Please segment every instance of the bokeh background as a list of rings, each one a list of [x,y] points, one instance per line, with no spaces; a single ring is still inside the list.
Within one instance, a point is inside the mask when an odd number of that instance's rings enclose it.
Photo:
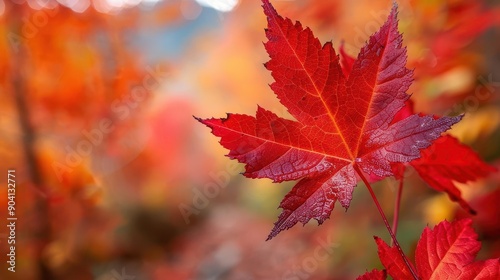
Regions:
[[[280,211],[277,207],[294,182],[274,184],[268,179],[252,180],[240,176],[243,166],[223,156],[227,153],[207,128],[195,121],[193,117],[224,117],[226,112],[254,114],[258,104],[285,117],[290,117],[269,88],[272,78],[262,64],[269,59],[263,47],[266,22],[259,1],[209,0],[0,0],[0,221],[7,221],[7,169],[16,169],[16,273],[7,271],[8,229],[0,225],[0,279],[97,279],[101,280],[148,279],[352,279],[368,270],[381,267],[372,236],[377,235],[389,241],[388,234],[366,189],[360,183],[348,212],[337,205],[329,220],[319,227],[312,221],[304,227],[298,225],[270,241],[265,240]],[[418,111],[439,115],[466,114],[464,120],[450,132],[478,152],[491,165],[500,167],[500,28],[500,2],[494,1],[439,0],[401,0],[399,18],[409,56],[408,67],[415,70],[415,81],[410,91]],[[344,41],[347,52],[355,56],[368,37],[384,23],[393,0],[319,1],[297,0],[293,1],[273,1],[279,13],[311,27],[322,42],[331,40],[336,48]],[[410,170],[405,178],[398,236],[405,251],[411,256],[420,234],[425,226],[467,215],[444,194],[431,190]],[[479,213],[472,219],[483,244],[479,259],[500,257],[499,173],[458,187]],[[390,178],[375,184],[375,190],[389,218],[393,216],[397,182]]]

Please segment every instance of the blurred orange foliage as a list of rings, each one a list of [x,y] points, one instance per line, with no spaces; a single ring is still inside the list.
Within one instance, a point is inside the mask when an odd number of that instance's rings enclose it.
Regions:
[[[6,169],[16,169],[17,262],[15,274],[6,269],[8,231],[0,229],[0,279],[224,279],[274,279],[290,277],[317,279],[351,279],[377,264],[376,247],[370,236],[386,234],[366,192],[357,192],[348,214],[336,209],[330,217],[336,221],[319,228],[313,225],[290,230],[271,242],[263,242],[276,216],[279,200],[291,185],[277,186],[268,181],[259,182],[242,178],[238,165],[232,165],[223,155],[228,153],[192,119],[192,115],[223,117],[227,110],[254,114],[257,104],[289,117],[267,86],[273,79],[262,65],[268,58],[263,47],[265,21],[259,1],[237,1],[232,11],[223,13],[198,4],[206,1],[185,0],[163,1],[128,1],[92,0],[80,1],[0,0],[0,145],[2,186],[6,184]],[[487,7],[483,1],[447,0],[401,0],[400,5],[401,30],[409,52],[409,68],[416,68],[416,82],[412,90],[418,111],[437,114],[466,114],[463,124],[453,133],[498,167],[500,128],[498,93],[499,6]],[[317,30],[320,39],[332,38],[336,49],[344,40],[347,53],[356,53],[371,33],[378,29],[389,12],[390,2],[381,0],[331,1],[273,1],[281,13]],[[453,218],[455,206],[442,201],[420,181],[410,176],[403,198],[399,235],[408,252],[424,226],[434,216]],[[466,199],[476,201],[498,188],[499,177],[493,177],[462,188]],[[386,212],[392,212],[394,197],[393,181],[385,180],[377,190]],[[7,189],[0,189],[0,221],[7,221]],[[479,231],[498,247],[490,232],[496,228],[484,222],[478,215]],[[499,253],[497,249],[484,251],[484,257]],[[325,249],[325,241],[334,245]]]

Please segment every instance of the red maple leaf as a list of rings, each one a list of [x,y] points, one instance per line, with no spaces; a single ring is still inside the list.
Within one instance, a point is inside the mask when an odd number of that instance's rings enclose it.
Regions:
[[[477,254],[480,249],[481,245],[477,239],[477,235],[471,226],[472,221],[469,219],[464,219],[452,223],[444,221],[439,224],[432,230],[429,227],[425,228],[417,245],[415,256],[416,269],[418,276],[421,280],[434,279],[458,279],[462,280],[483,279],[500,279],[500,258],[483,261],[474,261]],[[386,269],[388,274],[395,279],[413,279],[396,247],[389,247],[382,239],[375,237],[378,248],[379,258]],[[381,279],[379,278],[365,278],[368,279]]]
[[[246,164],[244,175],[251,178],[269,178],[276,182],[288,180],[300,180],[279,204],[283,210],[268,238],[276,236],[280,231],[290,228],[298,222],[305,223],[314,218],[321,225],[329,216],[337,200],[347,209],[352,198],[352,192],[363,172],[369,175],[384,177],[393,175],[391,164],[399,162],[408,162],[420,157],[420,150],[427,147],[452,125],[460,120],[462,116],[437,118],[415,114],[395,123],[391,123],[395,115],[404,105],[409,96],[406,92],[412,81],[412,72],[405,67],[407,58],[406,49],[402,47],[402,37],[397,28],[397,5],[393,7],[386,23],[373,35],[361,50],[348,75],[344,74],[337,55],[330,41],[322,46],[311,30],[280,16],[268,1],[264,0],[263,8],[268,20],[266,49],[271,59],[266,65],[275,80],[271,87],[280,101],[296,120],[285,119],[258,106],[256,117],[238,114],[228,114],[226,119],[197,119],[212,129],[214,135],[221,137],[220,144],[230,151],[228,156]]]

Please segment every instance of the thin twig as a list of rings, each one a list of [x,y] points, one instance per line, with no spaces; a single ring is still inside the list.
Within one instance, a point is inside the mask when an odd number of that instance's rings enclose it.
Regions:
[[[395,205],[393,217],[393,223],[392,228],[395,236],[397,236],[398,224],[399,216],[400,204],[402,195],[403,187],[403,179],[402,177],[399,181],[398,191],[395,203]],[[390,244],[391,246],[393,245],[393,241],[391,238],[391,242]]]

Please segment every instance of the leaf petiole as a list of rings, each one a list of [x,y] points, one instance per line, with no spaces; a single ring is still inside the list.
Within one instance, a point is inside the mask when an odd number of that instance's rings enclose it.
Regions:
[[[400,204],[402,195],[403,187],[403,179],[402,177],[399,181],[398,191],[396,199],[394,212],[393,217],[393,223],[392,228],[395,236],[397,236],[398,224],[399,216]],[[393,245],[393,241],[391,238],[391,246]]]

